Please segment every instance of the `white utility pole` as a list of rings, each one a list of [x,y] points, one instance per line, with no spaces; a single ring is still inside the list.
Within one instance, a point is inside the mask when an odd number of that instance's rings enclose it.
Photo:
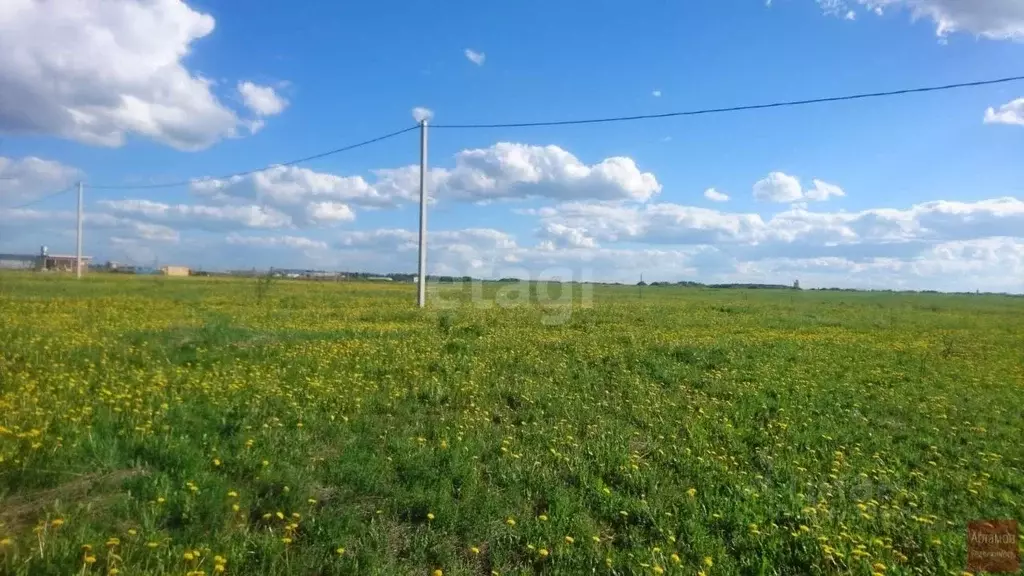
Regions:
[[[76,253],[76,277],[80,279],[82,276],[82,257],[83,205],[83,184],[79,180],[77,187],[78,196],[77,215],[77,230]]]
[[[419,233],[419,256],[418,279],[418,306],[423,309],[426,305],[426,248],[427,202],[427,120],[423,118],[420,122],[420,206]]]

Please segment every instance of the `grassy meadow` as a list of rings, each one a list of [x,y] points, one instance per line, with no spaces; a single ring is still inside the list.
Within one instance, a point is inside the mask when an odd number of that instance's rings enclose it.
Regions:
[[[558,317],[551,306],[477,307],[468,287],[442,308],[415,309],[415,285],[93,275],[80,281],[62,276],[0,273],[0,574],[353,574],[366,575],[659,574],[961,574],[966,564],[966,523],[973,519],[1024,518],[1024,299],[996,296],[676,288],[596,287],[586,307],[578,285],[572,310]],[[498,284],[487,284],[482,299],[493,303]]]

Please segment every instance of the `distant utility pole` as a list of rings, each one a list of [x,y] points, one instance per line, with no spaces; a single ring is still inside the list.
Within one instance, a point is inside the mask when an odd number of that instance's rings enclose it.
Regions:
[[[423,309],[426,305],[426,238],[427,212],[427,120],[420,120],[420,180],[419,184],[420,192],[419,246],[418,289],[418,306]]]
[[[82,269],[83,213],[83,185],[80,180],[77,185],[77,195],[78,199],[77,206],[77,229],[76,252],[76,278],[80,279],[82,276]]]

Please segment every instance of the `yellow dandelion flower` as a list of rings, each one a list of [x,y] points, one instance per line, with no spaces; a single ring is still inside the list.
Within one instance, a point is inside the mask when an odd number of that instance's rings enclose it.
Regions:
[[[428,513],[427,515],[427,519],[430,521],[434,520],[435,519],[435,515],[432,513]]]
[[[56,518],[50,522],[51,527],[56,528],[57,528],[63,525],[65,521],[61,518]]]
[[[221,466],[222,463],[220,459],[216,458],[214,458],[213,461],[214,466],[218,467]]]
[[[661,566],[657,565],[654,565],[652,569],[654,574],[660,575],[664,573],[665,571]]]
[[[239,495],[237,491],[232,490],[227,493],[227,496],[230,498],[237,498]]]
[[[549,551],[545,548],[542,548],[538,550],[538,554],[543,558],[543,557],[547,557],[549,555]]]
[[[548,516],[547,516],[543,514],[539,515],[538,519],[543,522],[548,520]]]
[[[213,567],[213,571],[216,573],[221,573],[225,572],[225,566],[220,564],[218,564]]]
[[[286,537],[281,538],[281,541],[286,545],[293,543],[291,538],[286,536]]]
[[[564,539],[567,544],[573,544],[575,541],[573,537],[568,535],[564,537]]]
[[[695,497],[696,493],[697,492],[695,488],[691,487],[686,492],[687,495],[691,498]]]
[[[670,557],[672,563],[677,565],[681,564],[681,559],[677,553],[673,553]]]
[[[283,520],[284,519],[284,515],[283,512],[279,511],[278,510],[275,514],[275,516],[279,519]]]
[[[11,538],[7,537],[0,539],[0,547],[5,547],[9,546],[13,543],[12,542]]]
[[[195,560],[195,556],[191,551],[187,551],[183,553],[183,558],[188,561],[191,561]]]
[[[83,559],[85,563],[90,565],[96,562],[96,557],[91,555],[86,555]]]
[[[443,571],[440,569],[436,569],[432,572],[432,576],[443,576]]]
[[[506,519],[506,524],[514,527],[516,524],[515,518],[509,517]]]
[[[340,556],[345,554],[345,549],[344,547],[340,547],[336,549],[336,554]]]
[[[709,568],[713,566],[713,558],[710,556],[704,556],[703,561],[704,565]]]
[[[475,555],[480,553],[480,549],[478,547],[474,546],[470,548],[470,552]]]

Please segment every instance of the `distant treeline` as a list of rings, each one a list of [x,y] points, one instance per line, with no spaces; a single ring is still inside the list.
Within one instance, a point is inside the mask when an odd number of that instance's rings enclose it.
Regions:
[[[746,283],[708,284],[690,281],[682,281],[674,283],[666,282],[653,282],[649,284],[641,282],[637,285],[644,285],[654,287],[661,287],[680,286],[704,288],[729,289],[781,289],[790,290],[799,289],[792,286],[776,284]]]
[[[673,287],[683,287],[713,289],[732,289],[855,292],[921,294],[962,294],[975,295],[981,292],[945,292],[933,290],[906,290],[828,287],[807,289],[791,285],[756,283],[725,283],[709,284],[693,281],[666,282],[662,281],[649,283],[642,281],[635,284],[627,284],[619,282],[587,282],[591,284],[610,286],[641,286],[658,288]],[[418,275],[414,273],[390,273],[384,274],[365,272],[329,272],[309,270],[293,270],[271,269],[270,274],[277,275],[292,273],[303,279],[316,280],[376,280],[389,279],[394,282],[416,283]],[[452,283],[459,282],[488,282],[507,283],[524,281],[518,278],[506,277],[495,280],[482,279],[469,276],[428,275],[428,282]],[[191,270],[191,276],[217,276],[260,277],[268,274],[265,270],[250,269],[221,272]],[[1024,297],[1022,294],[997,293],[987,292],[985,294],[994,294]],[[572,280],[567,283],[580,283]],[[140,271],[131,270],[136,273]]]

